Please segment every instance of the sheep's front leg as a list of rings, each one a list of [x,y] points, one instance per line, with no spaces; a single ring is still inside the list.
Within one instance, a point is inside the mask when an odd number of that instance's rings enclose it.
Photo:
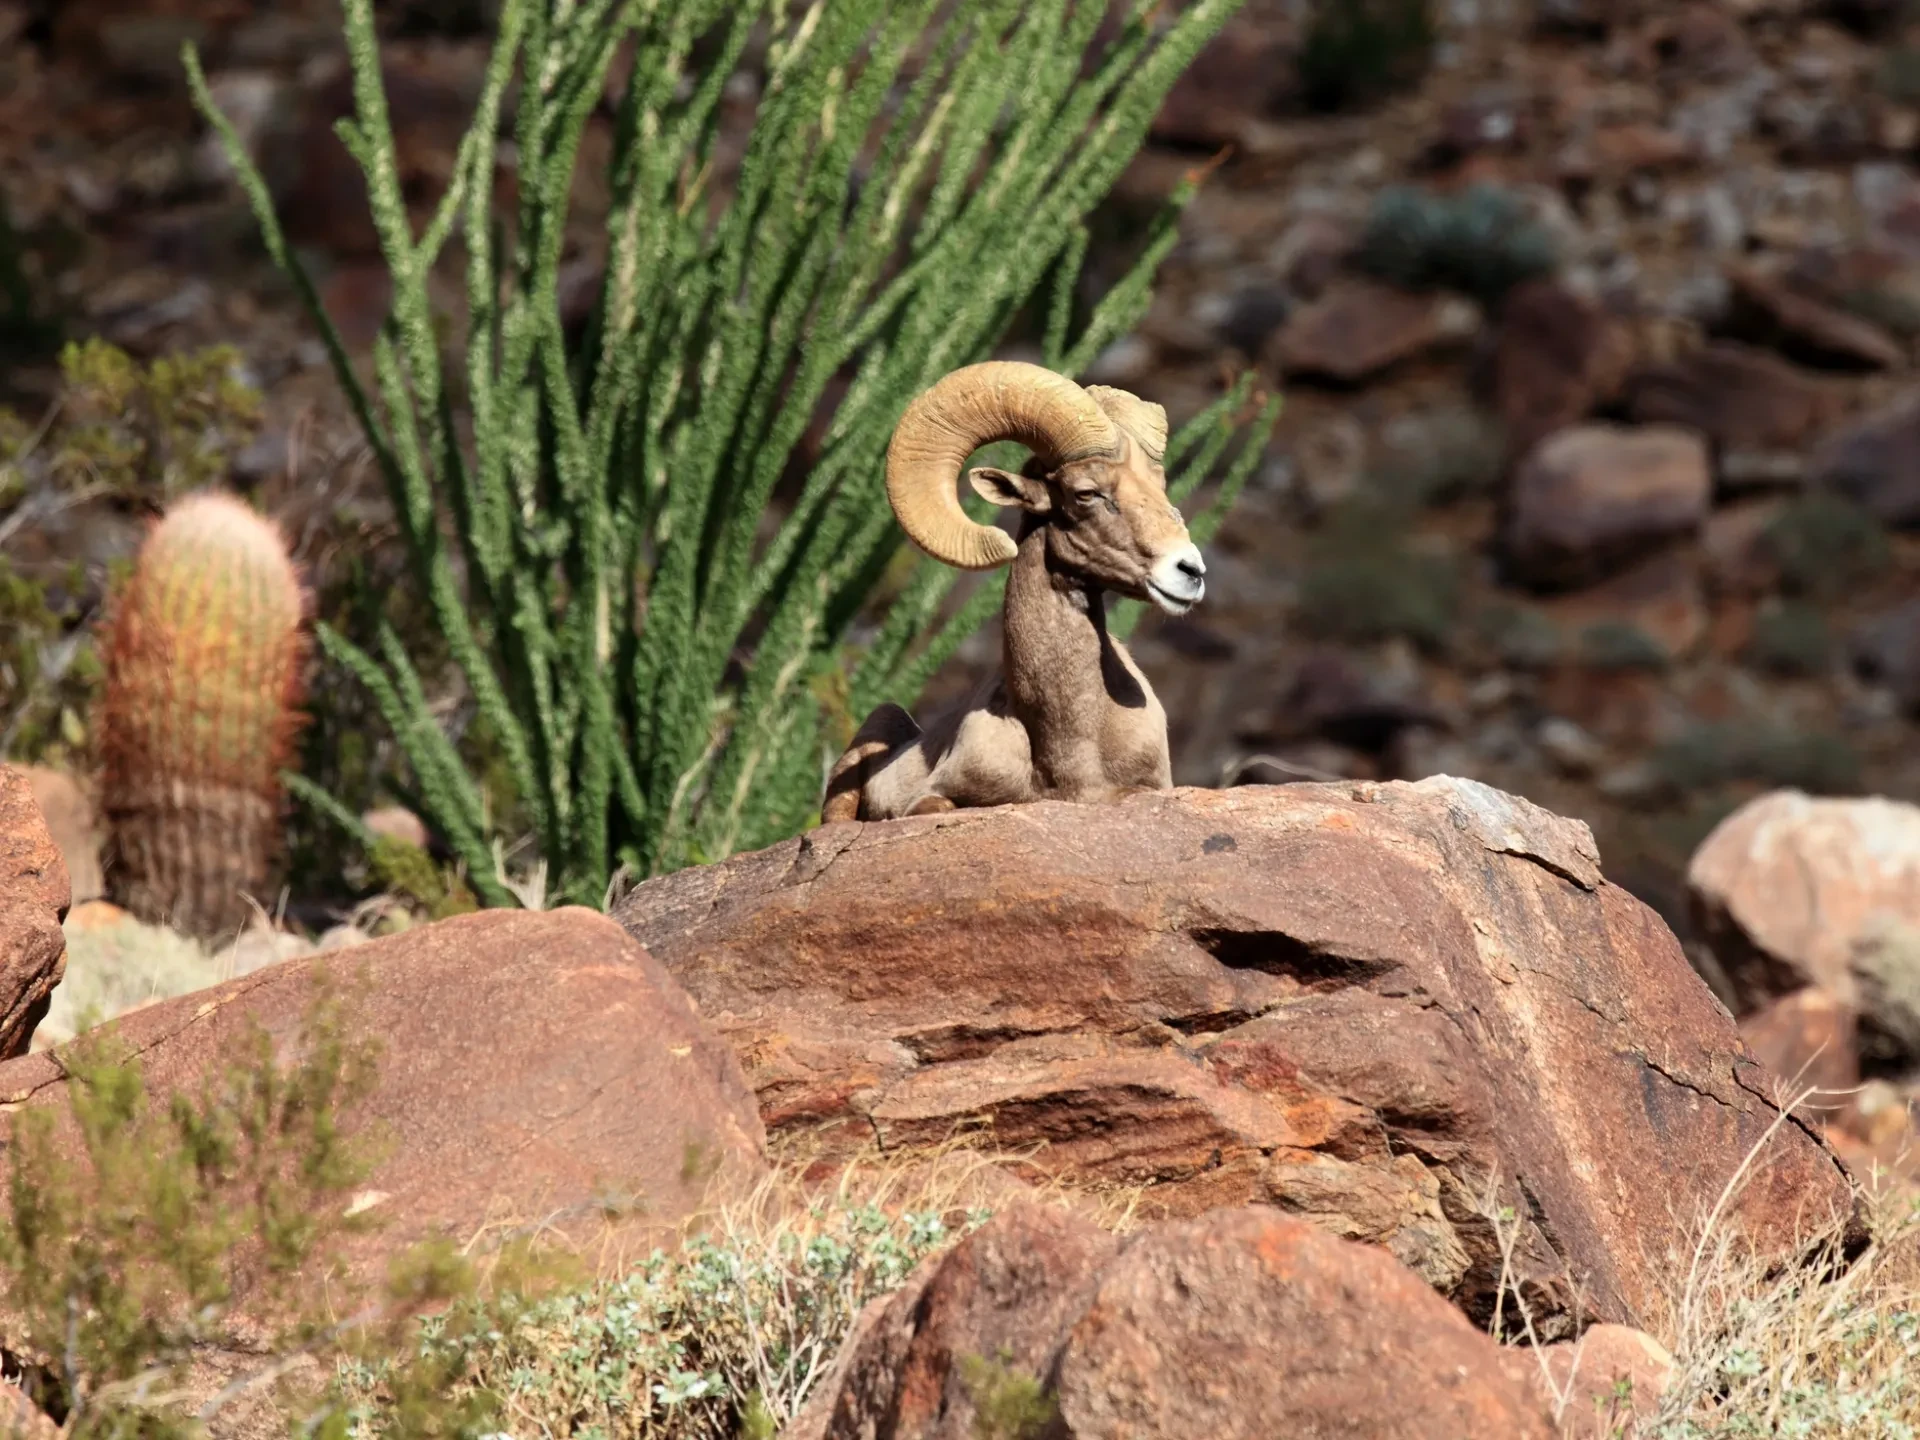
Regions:
[[[1076,803],[1103,803],[1118,798],[1121,789],[1110,778],[1100,746],[1091,740],[1073,742],[1044,759],[1041,771],[1047,781],[1043,793],[1049,798]]]
[[[857,731],[849,746],[830,771],[822,811],[822,824],[860,820],[866,788],[885,759],[901,747],[919,738],[920,726],[899,706],[888,702],[878,707]]]

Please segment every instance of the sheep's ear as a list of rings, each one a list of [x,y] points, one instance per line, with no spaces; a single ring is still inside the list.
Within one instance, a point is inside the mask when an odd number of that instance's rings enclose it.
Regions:
[[[1000,507],[1017,507],[1035,514],[1046,514],[1050,508],[1050,494],[1044,481],[995,468],[979,467],[969,471],[969,481],[976,493],[989,502]]]

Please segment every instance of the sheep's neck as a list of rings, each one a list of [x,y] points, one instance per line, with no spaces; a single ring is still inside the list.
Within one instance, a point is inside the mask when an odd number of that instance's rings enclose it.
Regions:
[[[1103,591],[1085,581],[1053,569],[1048,562],[1045,526],[1036,524],[1023,535],[1010,573],[1003,613],[1004,679],[1011,710],[1027,729],[1035,768],[1049,789],[1074,790],[1099,781],[1087,768],[1097,762],[1100,737],[1111,706],[1142,704],[1136,679],[1117,653],[1107,628]]]

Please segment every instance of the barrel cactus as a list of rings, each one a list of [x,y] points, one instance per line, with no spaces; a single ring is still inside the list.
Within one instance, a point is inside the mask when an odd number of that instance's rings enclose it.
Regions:
[[[282,792],[279,778],[298,726],[305,648],[303,587],[279,530],[236,497],[202,492],[180,500],[148,535],[110,621],[104,696],[98,728],[102,801],[109,832],[108,886],[115,900],[140,917],[204,939],[231,933],[246,916],[246,896],[263,900],[278,860]]]

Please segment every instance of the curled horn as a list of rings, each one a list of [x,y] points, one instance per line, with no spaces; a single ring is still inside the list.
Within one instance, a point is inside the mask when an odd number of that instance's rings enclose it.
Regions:
[[[1085,392],[1145,450],[1149,458],[1158,465],[1164,458],[1168,437],[1168,422],[1165,409],[1159,404],[1145,401],[1127,391],[1105,386],[1088,386]]]
[[[1010,561],[1018,549],[1010,536],[999,528],[975,523],[960,506],[956,484],[959,468],[971,453],[989,443],[1010,439],[1029,446],[1049,468],[1092,456],[1113,453],[1120,442],[1114,417],[1071,379],[1030,363],[999,361],[979,363],[948,374],[912,402],[895,431],[888,450],[886,484],[889,501],[901,526],[917,546],[936,559],[960,569],[985,570]]]

